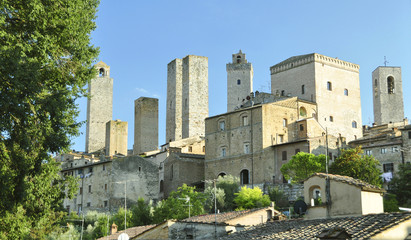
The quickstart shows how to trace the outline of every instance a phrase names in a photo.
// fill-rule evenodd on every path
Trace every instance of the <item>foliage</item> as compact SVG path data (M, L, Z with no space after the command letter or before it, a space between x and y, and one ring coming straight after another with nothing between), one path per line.
M277 210L281 208L289 207L290 205L288 198L285 194L284 191L281 190L277 187L273 187L275 188L269 188L268 191L268 195L271 201L275 202L275 207Z
M380 165L379 161L372 156L367 155L363 155L363 151L360 146L352 149L342 150L342 154L334 161L330 167L330 173L335 174L352 177L366 182L376 186L381 187L382 185L381 172L378 167Z
M291 158L291 160L287 163L282 165L280 169L283 175L287 180L291 179L292 183L297 183L302 181L310 176L315 173L320 172L326 172L326 162L325 155L320 155L316 156L313 154L303 152L299 152Z
M397 198L396 200L396 195L387 193L387 195L386 193L383 199L384 211L385 212L399 212L399 208Z
M209 212L210 213L214 213L215 211L215 200L214 195L218 196L217 197L217 209L221 210L224 209L225 203L225 193L223 189L219 188L214 188L214 185L212 181L210 182L206 182L206 187L204 191L204 193L207 197L204 207L205 211Z
M217 188L224 190L225 199L224 202L224 206L219 207L217 208L224 212L227 211L233 211L236 207L234 200L235 196L236 196L235 193L238 193L240 188L240 179L237 177L230 175L223 176L225 177L220 176L218 177L217 182L216 184Z
M195 187L190 187L183 183L183 186L178 188L178 190L171 192L169 198L160 202L154 211L154 222L159 223L167 219L183 219L189 217L189 210L191 216L199 215L204 213L204 204L206 200L206 197L204 193L198 192L195 191ZM184 200L189 196L190 201ZM189 209L189 203L191 206Z
M399 165L399 169L392 179L389 184L390 188L390 192L394 193L397 197L398 202L400 206L405 207L411 207L411 164L408 163Z
M235 194L236 196L234 200L238 207L236 210L240 210L256 208L269 206L270 204L270 200L268 195L263 195L263 193L261 189L257 187L253 188L248 188L245 186L241 188L240 192Z
M125 228L124 223L125 225L125 215L126 217L127 228L128 228L133 226L132 221L132 217L133 219L132 213L130 209L127 209L127 213L124 208L119 208L117 212L112 217L111 225L113 221L118 227L118 231L124 230Z
M56 227L56 223L65 215L60 208L66 187L73 187L72 179L63 179L57 174L59 167L50 154L67 150L70 144L70 136L78 134L79 123L74 119L78 114L75 99L85 94L84 85L96 74L92 64L98 54L98 49L90 45L90 33L95 27L94 21L99 0L62 0L58 1L22 0L2 0L0 6L0 147L0 237L9 239L42 238Z
M153 222L151 211L151 206L150 204L146 204L143 198L139 198L136 205L131 208L132 216L132 225L135 226L142 226L150 224Z

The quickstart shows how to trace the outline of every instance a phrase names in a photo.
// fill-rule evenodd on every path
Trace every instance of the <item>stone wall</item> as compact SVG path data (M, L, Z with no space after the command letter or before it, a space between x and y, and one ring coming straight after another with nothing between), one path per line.
M175 59L169 63L167 67L167 95L166 118L166 143L173 141L180 140L182 137L182 74L182 59Z
M112 120L106 123L106 148L105 148L107 157L108 156L112 156L116 154L121 154L125 156L127 156L127 150L128 152L127 146L128 128L128 124L127 122L123 122L119 120L115 120L115 121Z
M134 140L133 151L134 155L154 150L158 150L158 99L145 97L139 97L135 102L135 113L134 136Z

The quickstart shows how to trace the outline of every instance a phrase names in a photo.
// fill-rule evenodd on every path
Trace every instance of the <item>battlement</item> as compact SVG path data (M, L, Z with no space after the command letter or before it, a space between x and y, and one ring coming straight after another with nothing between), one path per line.
M309 63L316 62L343 69L359 73L359 65L344 61L337 58L328 57L317 53L308 54L304 55L296 56L290 58L271 67L270 68L271 75L284 71L304 65Z

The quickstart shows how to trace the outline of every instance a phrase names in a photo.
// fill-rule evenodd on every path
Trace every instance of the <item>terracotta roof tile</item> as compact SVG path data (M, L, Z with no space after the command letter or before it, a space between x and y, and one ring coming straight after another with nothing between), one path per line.
M144 226L139 226L126 229L126 233L127 233L130 238L136 236L141 233L147 230L156 226L157 225L146 225ZM120 234L124 233L125 231L123 230L124 231L120 231L107 237L107 236L96 239L98 240L117 240Z
M315 173L308 178L308 179L314 176L323 177L321 178L326 178L327 176L332 180L345 183L356 186L363 188L361 189L375 190L380 191L384 191L384 190L376 186L357 179L351 177L333 174L319 173Z

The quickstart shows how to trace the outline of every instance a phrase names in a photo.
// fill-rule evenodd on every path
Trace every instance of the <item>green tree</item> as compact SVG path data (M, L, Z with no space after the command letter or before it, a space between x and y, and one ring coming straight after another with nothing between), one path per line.
M96 26L94 20L99 0L68 0L52 1L30 0L2 0L0 6L0 146L0 239L42 238L54 228L56 223L65 215L60 207L64 196L60 191L69 185L73 187L72 179L63 179L57 174L59 167L52 158L51 153L57 153L69 149L71 136L78 134L79 123L75 121L78 111L75 100L85 94L84 85L96 74L92 64L98 54L98 49L90 45L90 33Z
M218 207L221 211L233 211L236 207L234 200L234 199L236 195L235 194L239 192L240 188L240 179L231 175L227 175L223 177L221 176L218 177L217 182L216 184L217 188L224 190L224 206Z
M397 196L398 204L403 207L411 207L411 164L407 163L408 164L403 164L399 165L399 169L397 173L395 173L393 178L390 182L389 184L390 188L390 192L391 192Z
M363 151L360 146L352 149L342 150L342 154L334 161L330 167L330 173L335 174L352 177L358 179L376 186L382 187L381 172L378 167L380 165L379 161L372 156L367 155L363 155Z
M384 212L399 212L399 208L397 199L395 194L386 193L383 199Z
M261 189L257 187L253 188L248 188L245 186L241 188L240 192L235 194L236 196L234 200L238 207L236 210L240 210L256 208L269 206L270 204L270 200L268 195L263 195L263 193Z
M165 200L158 204L154 211L154 222L158 223L163 221L167 219L183 219L189 217L189 211L191 216L199 215L204 213L204 204L206 200L205 194L200 192L195 191L195 187L190 187L183 183L183 186L178 188L178 190L171 192L169 197ZM191 201L186 201L187 197L189 197ZM189 210L189 203L191 205Z
M287 180L291 179L292 183L296 183L300 182L315 173L320 172L326 172L326 162L325 155L320 155L316 156L313 154L303 152L299 152L291 158L291 160L287 163L282 165L280 170L283 175Z
M135 226L142 226L150 224L153 222L151 211L151 204L146 204L143 198L139 198L136 205L135 205L131 208L132 214L132 225Z
M125 228L125 219L126 217L127 228L133 226L132 223L132 217L133 219L132 213L130 209L127 209L127 213L125 215L125 211L126 212L124 208L119 208L117 212L112 216L112 219L110 223L111 224L114 222L118 227L118 231L124 230Z
M269 188L268 193L268 195L271 201L275 202L275 207L277 210L281 208L284 208L290 206L290 204L288 200L288 198L285 194L284 191L281 190L277 187L273 187L275 188Z
M204 191L204 193L207 197L204 206L205 211L214 213L215 212L214 207L215 209L215 200L214 196L216 191L217 201L217 208L221 211L224 209L225 205L225 193L223 189L219 188L214 188L214 184L213 181L211 181L206 183L206 187Z

